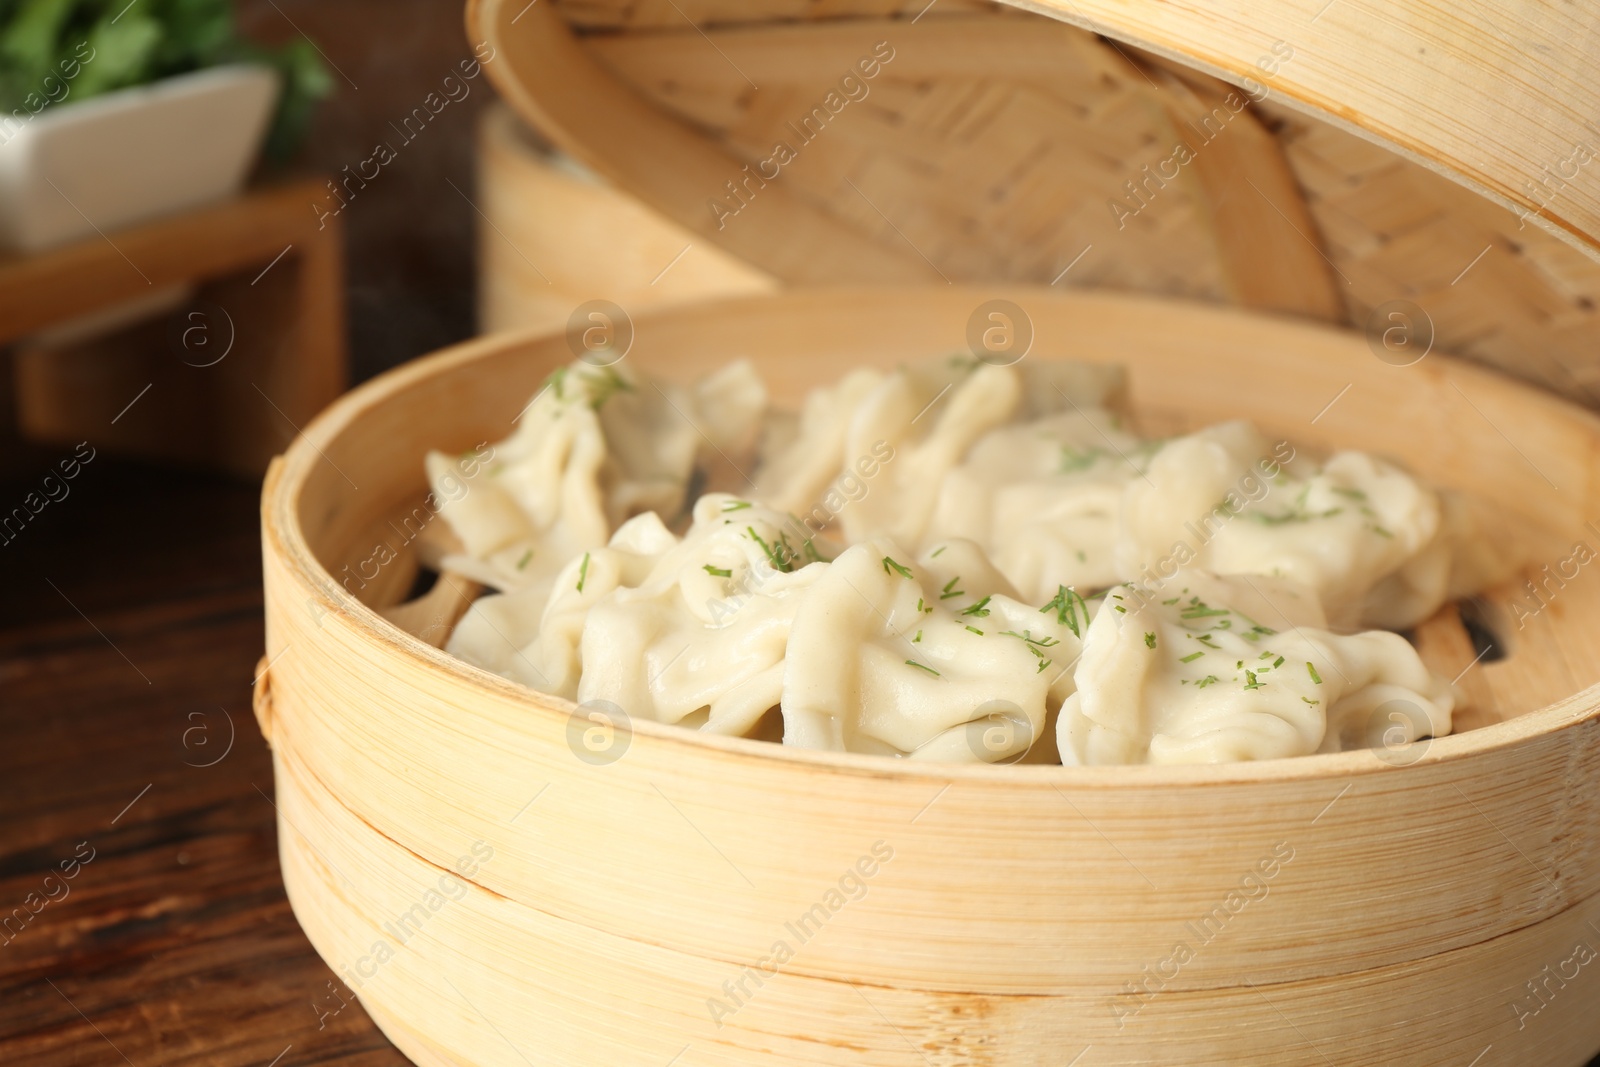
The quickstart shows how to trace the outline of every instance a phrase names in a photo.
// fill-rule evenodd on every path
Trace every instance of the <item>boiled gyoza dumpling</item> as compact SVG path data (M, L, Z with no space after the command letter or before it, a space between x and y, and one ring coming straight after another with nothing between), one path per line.
M789 517L726 494L707 494L695 504L691 529L679 540L651 512L624 523L606 546L587 551L559 571L547 599L536 604L529 589L481 599L472 606L453 634L448 650L460 657L567 700L610 702L634 717L694 726L709 732L745 734L780 700L787 631L801 595L825 567L822 549Z
M896 755L951 762L990 762L1015 758L1042 735L1048 711L1072 690L1071 670L1088 617L1080 599L1040 608L1023 602L971 543L955 541L915 562L893 542L883 538L854 545L825 567L801 601L790 630L783 686L784 743L809 748Z
M941 479L983 434L1008 420L1020 400L1019 377L1013 369L980 364L936 388L939 379L901 371L889 376L862 400L853 417L845 440L845 455L866 455L877 441L885 441L894 449L895 461L887 465L862 499L839 512L844 539L852 543L871 537L888 537L903 545L919 546L925 533Z
M580 701L609 701L635 717L694 726L707 732L742 735L781 700L785 651L792 621L805 594L828 568L815 541L801 536L792 518L725 494L707 494L694 505L694 524L684 538L661 555L640 582L613 586L590 602L583 620L575 696ZM546 618L583 609L585 594L577 592L570 564L547 609Z
M756 476L757 494L763 502L777 510L808 518L822 502L832 481L853 468L853 458L845 455L850 423L859 405L885 378L884 372L864 368L853 371L832 385L809 391L798 419L779 446L771 448ZM818 529L833 521L829 511L813 523Z
M463 554L448 559L450 568L500 590L536 589L547 592L558 570L583 552L604 545L612 530L630 516L650 510L669 518L679 513L695 465L747 464L767 394L748 362L732 363L689 389L657 382L621 365L596 367L580 361L556 371L523 412L512 435L492 446L492 458L452 458L436 452L425 457L429 478L443 502L440 511L465 546ZM441 486L457 487L454 493L439 492Z
M758 499L800 516L814 529L837 521L844 539L853 543L870 537L889 537L906 546L923 546L941 481L985 433L1005 424L1065 410L1120 406L1126 399L1125 377L1121 368L1059 361L1027 361L1016 366L993 366L964 356L904 366L888 374L866 369L853 372L830 389L816 391L808 398L797 432L756 476ZM866 491L838 507L829 502L830 488L841 479L858 479L860 462L876 460Z
M1361 624L1403 627L1421 620L1438 608L1447 593L1449 558L1418 558L1434 544L1440 528L1440 497L1393 465L1361 452L1338 452L1320 465L1299 457L1287 443L1272 444L1247 422L1230 422L1166 442L1154 456L1142 478L1130 480L1124 494L1117 566L1125 580L1163 578L1181 564L1217 572L1278 575L1303 583L1316 591L1334 627L1349 628ZM1404 570L1406 584L1369 605L1375 587Z
M1075 676L1076 691L1065 700L1058 722L1058 747L1068 764L1203 763L1276 758L1387 744L1449 733L1455 698L1450 683L1430 673L1403 637L1377 631L1340 636L1311 625L1321 612L1309 591L1283 579L1214 576L1198 571L1180 571L1172 580L1155 586L1114 586L1089 627Z
M1349 450L1314 459L1240 421L1165 440L1143 441L1127 422L1121 369L1035 359L1004 367L956 356L883 371L861 368L809 396L799 416L767 413L765 389L747 364L734 364L684 389L627 370L576 363L553 376L505 441L455 460L433 453L427 467L450 528L459 536L441 565L502 591L473 603L448 640L450 653L557 697L716 734L769 737L803 748L950 762L1185 763L1275 758L1439 736L1450 731L1457 695L1396 633L1346 632L1359 626L1406 627L1504 574L1511 561L1485 534L1492 517L1368 454ZM769 450L759 466L753 453L761 433Z
M931 545L941 538L962 537L976 541L1027 600L1044 600L1059 586L1100 589L1119 580L1115 548L1123 491L1129 481L1139 477L1154 448L1123 429L1120 416L1098 408L1067 411L989 431L969 450L964 461L944 475L928 531Z
M577 650L590 606L618 586L637 585L645 580L661 557L679 542L652 511L624 522L605 546L586 551L556 573L551 583L483 597L474 602L453 631L445 649L466 661L555 696L574 697L581 668Z

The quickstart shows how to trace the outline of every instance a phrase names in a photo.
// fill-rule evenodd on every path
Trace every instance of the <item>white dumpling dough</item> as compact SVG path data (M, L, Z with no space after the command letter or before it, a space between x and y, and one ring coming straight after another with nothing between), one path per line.
M965 537L978 543L1027 600L1043 600L1060 585L1089 589L1105 587L1119 580L1115 548L1121 502L1126 484L1139 477L1154 448L1123 429L1120 415L1089 407L1062 412L1025 423L998 428L984 435L943 479L927 534L930 545L945 537Z
M928 525L943 478L985 433L1007 423L1067 410L1122 406L1126 398L1126 379L1121 367L1036 359L1013 366L997 366L958 356L904 366L889 373L868 369L854 371L831 388L814 391L807 400L797 428L757 476L757 496L774 507L822 525L837 520L844 540L854 543L872 537L888 537L913 548L925 544ZM874 460L867 492L840 508L830 504L830 488L840 478L854 478L861 462Z
M1448 591L1448 555L1418 559L1440 533L1440 497L1395 466L1360 452L1338 452L1319 466L1302 459L1286 444L1273 445L1247 422L1229 422L1166 442L1152 459L1144 476L1127 482L1117 549L1118 568L1124 580L1159 580L1180 564L1214 572L1280 575L1315 589L1334 627L1347 629L1361 624L1408 627L1438 609Z
M990 762L1017 757L1042 735L1048 711L1072 689L1071 667L1081 644L1053 607L1046 610L1020 601L1005 580L984 562L975 545L954 542L938 561L928 556L915 562L889 539L876 539L851 547L826 567L801 602L790 631L783 686L784 743L807 748L895 755L949 762ZM1087 625L1087 612L1080 606L1071 623L1080 631Z
M446 561L449 568L499 590L535 590L534 601L546 594L560 569L583 552L604 545L613 529L632 515L652 511L670 519L680 511L696 464L748 466L767 393L752 367L745 360L728 365L688 389L654 381L620 364L598 368L580 361L557 370L523 412L511 436L493 445L489 459L472 453L455 459L433 451L426 458L426 469L444 517L465 548Z
M1280 586L1264 596L1258 579L1223 578L1187 570L1158 588L1129 585L1113 587L1088 630L1072 693L1064 703L1058 722L1058 748L1067 764L1204 763L1266 759L1389 744L1449 733L1455 697L1450 683L1430 673L1404 637L1377 631L1342 636L1308 625L1265 626L1259 617L1273 611L1288 619L1315 618L1314 598L1291 599L1292 586ZM1253 597L1254 616L1235 606Z
M1403 628L1504 574L1512 561L1485 534L1490 518L1369 454L1345 451L1318 463L1236 421L1165 441L1142 441L1121 422L1126 383L1119 369L1032 359L1007 368L955 356L886 372L864 368L809 396L799 417L768 417L766 391L747 363L732 364L687 389L653 382L626 369L575 364L552 377L507 440L457 459L430 454L427 473L459 545L442 565L503 591L472 604L446 648L470 662L566 700L617 705L626 715L722 734L768 736L780 717L786 745L948 762L1042 760L1072 764L1221 762L1335 751L1449 733L1457 695L1394 633L1334 633L1361 625ZM764 428L773 452L754 470L755 441ZM689 486L705 488L679 538Z
M865 397L885 381L885 373L864 367L851 372L831 386L814 389L808 393L796 424L782 427L786 441L771 443L768 456L756 475L757 496L775 510L806 516L824 497L830 483L851 465L845 453L851 418Z
M982 435L1007 421L1020 401L1020 377L1011 369L981 364L935 389L938 379L924 380L908 372L894 373L863 399L851 421L845 444L845 456L868 455L875 442L886 441L894 450L896 459L885 467L864 497L839 513L844 539L851 544L873 537L887 537L902 545L919 546L926 530L940 482Z
M575 695L581 666L577 648L589 608L605 594L618 587L643 583L658 560L679 542L654 513L645 513L624 523L605 546L585 552L565 566L546 585L484 596L474 602L452 632L445 650L468 662L545 692L570 698Z
M707 494L694 506L694 524L683 540L661 555L641 582L618 585L598 596L586 610L578 653L582 671L572 695L581 702L600 700L614 703L631 716L694 726L706 732L745 735L782 699L783 665L791 624L805 591L814 586L827 567L814 542L799 538L789 517L724 494ZM546 627L561 612L578 613L586 606L570 581L559 582L546 613ZM552 639L541 632L540 645Z

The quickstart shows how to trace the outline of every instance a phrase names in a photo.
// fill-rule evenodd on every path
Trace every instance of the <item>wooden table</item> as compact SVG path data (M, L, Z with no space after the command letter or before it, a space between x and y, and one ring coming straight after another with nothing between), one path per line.
M347 385L342 233L338 218L313 211L328 198L322 178L309 178L256 189L232 200L28 256L0 255L0 345L17 343L15 381L20 429L31 439L65 444L89 438L99 447L257 476L305 423ZM79 340L39 340L38 332L168 294L177 306L106 334Z
M94 856L23 929L0 932L0 1062L11 1067L62 1065L256 1067L325 1064L395 1067L406 1064L355 1003L323 1021L333 974L314 953L291 914L278 871L271 762L250 710L250 682L263 642L256 488L205 475L160 470L101 456L83 468L67 498L46 508L0 556L0 921L46 887L45 876L77 853ZM0 498L11 503L32 483L0 483Z
M256 488L198 474L177 474L104 457L85 466L68 498L49 507L0 553L0 886L0 921L86 843L94 858L78 869L63 900L47 904L7 944L0 935L0 1063L13 1067L128 1064L132 1067L402 1067L406 1063L355 1003L324 1019L334 975L316 956L289 911L278 869L270 758L249 710L249 685L263 642ZM0 503L26 492L26 482L0 485Z

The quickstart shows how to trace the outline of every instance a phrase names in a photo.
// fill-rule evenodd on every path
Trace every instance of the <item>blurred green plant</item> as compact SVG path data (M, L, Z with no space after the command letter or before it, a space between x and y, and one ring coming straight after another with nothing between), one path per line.
M230 0L0 0L0 114L39 111L43 100L57 100L50 86L68 85L58 102L74 101L208 67L243 62L269 66L278 72L282 89L265 148L268 157L281 161L291 155L306 134L317 101L332 94L333 81L315 46L304 36L276 49L260 46L239 37Z

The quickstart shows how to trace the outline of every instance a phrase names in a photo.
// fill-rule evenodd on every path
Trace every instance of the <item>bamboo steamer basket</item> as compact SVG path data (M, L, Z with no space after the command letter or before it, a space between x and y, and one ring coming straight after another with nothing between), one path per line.
M1438 353L1399 368L1372 338L1332 327L1385 300L1438 293L1478 318L1434 323L1461 351L1585 400L1599 203L1577 182L1548 204L1519 185L1566 155L1596 103L1591 13L1527 2L1511 32L1472 12L1452 19L1340 0L1331 5L1032 4L1104 35L971 3L775 3L759 19L731 0L574 0L537 6L482 0L469 6L470 32L498 49L487 68L521 119L665 224L788 286L888 281L906 288L805 290L672 308L638 306L630 361L680 381L742 356L754 359L781 405L848 369L962 350L973 309L998 296L1022 307L1036 330L1032 356L1127 363L1139 417L1163 433L1239 415L1312 448L1348 445L1399 456L1426 478L1494 501L1500 542L1534 562L1481 606L1505 657L1484 659L1452 607L1413 635L1425 659L1468 694L1454 735L1395 753L1356 752L1215 768L942 767L806 752L635 721L591 750L593 724L566 705L459 662L435 648L466 602L447 582L407 604L418 566L423 452L500 439L547 372L573 356L559 329L486 338L413 363L362 387L317 419L269 474L262 505L269 641L254 700L275 761L284 883L307 935L403 1052L422 1065L562 1064L1580 1064L1600 1046L1586 983L1600 938L1600 589L1573 563L1576 544L1592 545L1600 422L1579 406ZM1080 227L1036 229L1162 136L1067 152L1087 174L1054 189L1056 171L1012 172L1032 206L961 211L942 188L968 180L946 148L995 126L993 161L1028 158L1027 133L1102 90L1063 144L1130 122L1166 131L1218 100L1280 39L1304 42L1263 105L1247 111L1161 195L1177 208L1074 268ZM906 90L879 83L879 106L943 135L822 139L719 229L706 200L884 28L894 31ZM1518 233L1519 251L1484 261L1519 307L1413 270L1427 233L1454 235L1464 219L1472 236ZM975 122L1039 99L992 85L997 66L1037 81L1089 69L1032 120ZM1460 55L1512 63L1519 79L1487 79ZM747 71L784 90L771 108L743 82ZM1160 291L1166 300L1067 289L1082 284ZM1273 209L1240 209L1239 173ZM1510 53L1503 32L1535 45L1538 62ZM918 60L911 33L943 44Z
M283 871L295 912L315 945L404 1052L422 1064L562 1064L1043 1063L1467 1064L1491 1045L1500 1062L1580 1065L1600 1044L1576 946L1600 944L1600 661L1600 585L1572 580L1521 628L1497 626L1511 654L1481 663L1452 617L1426 623L1417 639L1434 669L1460 677L1472 705L1454 733L1398 760L1368 751L1219 767L938 766L807 752L636 721L590 760L572 707L457 661L378 614L404 597L416 564L405 521L423 499L422 454L499 437L546 373L572 356L563 333L486 337L400 368L350 394L320 417L269 474L263 503L269 662L258 683L257 714L275 752ZM971 309L998 294L1025 309L1035 327L1034 357L1127 361L1141 417L1168 430L1239 415L1315 448L1349 443L1404 457L1425 477L1493 499L1507 524L1498 537L1543 562L1596 539L1587 519L1600 470L1600 421L1572 404L1438 355L1401 369L1376 360L1361 336L1248 312L1058 289L946 287L802 292L659 311L639 317L631 359L642 372L688 377L752 352L779 403L793 405L816 380L962 346ZM828 896L873 847L893 853L844 902ZM393 550L381 582L353 583L380 544ZM1510 620L1520 584L1491 591L1489 617ZM1262 893L1244 877L1285 856Z

